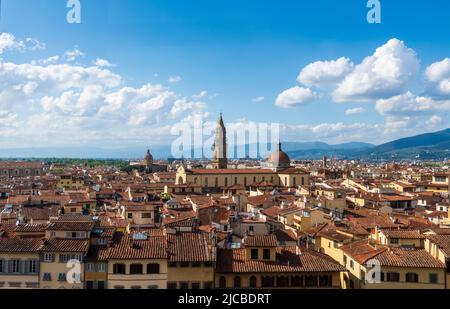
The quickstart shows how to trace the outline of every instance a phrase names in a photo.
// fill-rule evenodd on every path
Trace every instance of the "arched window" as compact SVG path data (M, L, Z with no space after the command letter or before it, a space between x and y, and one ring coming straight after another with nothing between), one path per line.
M244 186L247 186L247 177L244 177Z
M302 287L303 285L303 277L299 276L291 276L291 287Z
M218 177L215 177L215 186L216 188L219 187L218 182Z
M219 280L219 288L226 288L227 286L226 282L226 278L225 276L221 276Z
M253 177L253 182L256 183L256 176Z
M205 187L209 186L208 185L208 179L206 176L205 181Z
M288 285L288 278L284 276L281 276L276 278L277 287L287 287Z
M293 185L296 186L296 177L293 177Z
M178 180L178 184L182 185L183 183L183 178L180 176Z
M234 288L241 288L241 277L239 276L235 276L234 279Z
M303 186L305 184L304 177L301 177L301 185Z
M194 180L194 184L197 184L197 177L195 177Z
M257 286L257 280L256 276L251 276L249 282L250 287L252 288L256 288Z
M236 176L235 179L234 184L237 185L238 183L238 179Z
M287 186L288 185L287 178L286 176L284 181L284 183L285 181L284 186Z
M229 178L225 177L225 187L228 186L228 179Z

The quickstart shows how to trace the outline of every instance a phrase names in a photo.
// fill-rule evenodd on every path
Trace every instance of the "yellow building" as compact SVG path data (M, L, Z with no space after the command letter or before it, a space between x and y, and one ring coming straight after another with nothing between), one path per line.
M49 289L80 289L84 288L84 260L89 248L89 239L46 239L39 250L40 256L40 269L39 280L40 288Z
M417 248L424 248L424 243L425 235L421 234L419 230L410 230L388 229L383 229L381 230L377 230L375 234L377 238L376 240L378 244L384 245L392 247Z
M447 272L446 275L446 288L450 290L450 235L435 235L427 235L427 238L425 240L425 249L435 258L441 262L446 265Z
M69 174L65 175L61 175L56 185L56 188L60 190L77 190L81 189L84 185L84 180L82 176L70 175L72 174Z
M167 242L167 236L162 234L153 236L145 233L135 233L131 235L118 234L108 253L108 289L167 289L167 284L168 267L167 262L168 257Z
M0 238L0 288L19 288L23 289L28 288L39 288L39 249L42 244L42 240L38 239Z
M445 288L446 276L445 265L440 261L436 259L424 249L376 247L369 244L367 240L361 240L343 246L341 249L343 252L343 264L349 272L345 279L345 283L348 288L381 289L441 289ZM378 278L375 276L378 272ZM375 269L379 266L379 270Z
M182 232L184 233L168 234L168 241L169 258L168 269L168 280L167 287L170 289L212 289L214 286L214 270L216 259L216 249L210 234L202 233Z
M345 270L342 266L327 256L320 253L307 250L301 251L299 247L278 246L275 235L245 237L243 248L234 249L218 249L217 262L215 280L216 288L240 288L247 289L270 288L305 288L309 289L316 288L341 288L341 272Z

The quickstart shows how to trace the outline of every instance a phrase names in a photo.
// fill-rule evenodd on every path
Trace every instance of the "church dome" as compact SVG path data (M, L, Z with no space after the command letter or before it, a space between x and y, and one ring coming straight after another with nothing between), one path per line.
M275 167L289 167L291 163L291 161L289 157L281 148L281 144L280 142L278 150L274 152L270 155L268 159L268 163Z

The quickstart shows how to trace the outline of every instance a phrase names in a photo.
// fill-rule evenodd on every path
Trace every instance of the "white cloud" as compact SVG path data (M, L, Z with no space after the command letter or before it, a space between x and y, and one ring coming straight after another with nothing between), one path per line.
M319 87L330 84L336 83L340 81L352 70L354 66L352 62L347 58L342 57L338 59L330 61L318 61L310 64L303 68L299 75L297 79L299 83L301 83L309 87L315 86Z
M46 48L46 44L45 43L33 38L26 38L25 42L26 42L28 48L33 51L38 50L42 50Z
M76 47L72 50L67 50L64 54L65 57L67 61L74 61L81 57L84 57L86 54L80 50L79 51L78 47Z
M174 84L180 82L182 79L182 77L178 75L174 75L176 76L170 76L168 80L169 83Z
M94 61L95 66L100 67L115 67L115 65L110 63L108 60L100 58L97 58L95 62Z
M387 98L398 94L402 92L409 82L418 72L420 64L415 52L411 49L405 46L404 42L397 39L391 39L385 44L377 49L373 55L365 58L361 64L357 65L353 71L341 82L333 93L333 98L336 102L359 101L369 101L381 98Z
M361 107L356 107L358 108L347 109L346 111L346 115L353 115L362 113L366 110L365 109Z
M183 98L175 101L170 111L170 118L176 118L178 117L187 111L189 111L197 113L206 108L206 105L202 102L195 102L189 101L185 98Z
M259 96L254 98L253 97L252 102L256 103L261 102L265 100L265 97L263 96Z
M59 61L60 59L60 57L56 55L57 56L52 56L45 59L41 59L37 61L32 61L31 64L34 65L38 64L43 65L53 64Z
M198 100L207 96L207 94L208 94L206 90L204 90L199 93L195 95L192 95L192 99L197 100Z
M439 125L440 123L441 125L442 119L442 118L437 115L434 115L429 118L429 119L426 123L427 125L431 127L435 127Z
M287 108L296 106L304 104L313 101L319 96L308 88L300 87L296 86L286 90L279 94L276 100L275 105L283 108Z
M13 35L9 33L1 33L0 36L0 54L2 54L5 50L9 49L14 50L12 49L20 50L25 48L25 45L23 41L17 41L14 35Z
M431 94L441 96L450 97L450 58L446 58L440 62L436 62L427 67L425 71L425 78L429 85L431 89Z
M406 115L419 114L425 112L441 111L445 111L450 110L450 100L444 101L436 101L429 97L417 96L410 92L406 92L406 93L386 99L377 100L375 108L380 114L385 115Z

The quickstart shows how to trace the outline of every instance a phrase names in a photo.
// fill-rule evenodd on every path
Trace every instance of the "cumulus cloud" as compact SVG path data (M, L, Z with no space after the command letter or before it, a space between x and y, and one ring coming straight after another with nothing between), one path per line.
M110 63L108 60L100 58L97 58L95 62L94 63L96 66L101 67L115 67L115 65Z
M444 101L436 101L431 98L422 96L417 96L410 92L406 92L406 93L386 99L377 100L375 108L380 114L385 115L404 115L419 114L424 112L445 111L450 110L450 100Z
M283 108L287 108L305 104L314 100L319 96L311 90L312 89L296 86L286 90L279 94L276 100L276 105Z
M430 90L432 95L444 96L450 98L450 58L446 58L440 62L436 62L427 67L425 71L425 78L429 85Z
M346 115L353 115L362 113L366 110L365 109L361 107L356 107L358 108L347 109L346 111Z
M353 68L353 63L347 58L342 57L338 59L330 61L318 61L310 64L303 68L299 75L297 79L299 83L309 87L315 86L320 87L325 85L332 84L336 83L342 80Z
M359 101L370 101L376 99L391 97L402 92L409 82L419 72L420 63L415 52L404 44L404 42L397 39L391 39L385 44L377 49L373 55L365 58L362 63L358 64L350 74L346 76L333 93L333 98L336 102Z
M9 33L1 33L0 36L0 54L1 54L6 50L11 49L15 49L19 50L25 48L25 45L23 41L17 41L14 35L13 35Z

